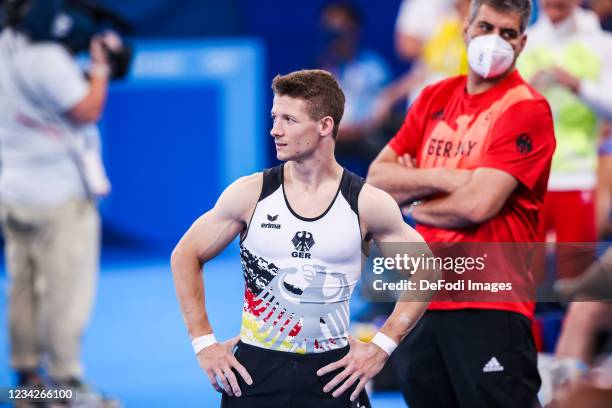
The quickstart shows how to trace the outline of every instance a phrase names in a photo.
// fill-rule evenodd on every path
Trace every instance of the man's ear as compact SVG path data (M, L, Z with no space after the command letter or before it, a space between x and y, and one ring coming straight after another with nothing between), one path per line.
M320 136L322 137L329 136L333 134L334 123L334 119L330 116L326 116L319 121L319 128Z
M528 37L526 33L524 33L521 38L520 42L519 43L519 48L517 54L517 59L520 54L521 54L525 47L527 42Z

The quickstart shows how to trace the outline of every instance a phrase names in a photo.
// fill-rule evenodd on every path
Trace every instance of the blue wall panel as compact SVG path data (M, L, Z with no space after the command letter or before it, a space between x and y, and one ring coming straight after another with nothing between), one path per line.
M111 86L108 106L101 124L105 159L113 188L112 194L102 204L105 226L112 236L158 248L170 249L194 220L212 207L221 191L237 178L261 170L265 163L265 143L269 142L263 124L264 117L262 96L263 74L263 47L255 40L216 40L212 41L142 41L136 43L136 55L128 80Z
M113 188L112 194L104 205L105 222L121 234L134 238L147 244L175 242L195 218L214 202L218 188L219 156L211 153L218 149L219 121L218 91L213 85L175 87L154 86L142 87L138 86L115 88L107 110L104 132L111 141L105 145L105 159Z

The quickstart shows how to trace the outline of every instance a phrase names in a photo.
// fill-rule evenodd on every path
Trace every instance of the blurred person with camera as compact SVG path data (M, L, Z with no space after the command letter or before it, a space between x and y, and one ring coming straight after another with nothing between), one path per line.
M120 36L110 31L97 35L98 21L85 4L77 7L77 2L26 0L9 0L4 3L5 24L0 36L0 185L1 219L5 244L6 264L10 278L9 310L10 362L17 375L18 386L42 388L47 385L40 370L44 364L51 386L85 389L81 355L81 338L92 310L99 261L100 221L94 198L107 194L111 188L101 160L99 132L95 124L102 114L107 96L109 80L120 66L115 55L125 54ZM92 64L85 75L74 58L76 53L88 50Z

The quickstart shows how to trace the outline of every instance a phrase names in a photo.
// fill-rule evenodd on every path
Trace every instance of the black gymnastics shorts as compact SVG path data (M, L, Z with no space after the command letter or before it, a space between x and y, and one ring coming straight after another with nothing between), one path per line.
M350 402L350 396L357 385L354 385L338 398L333 398L331 391L327 393L323 392L323 387L341 371L340 369L320 377L315 373L321 368L344 357L349 352L349 347L320 353L302 354L270 350L239 342L235 354L238 361L246 368L254 381L250 387L234 369L242 395L238 397L231 397L224 393L222 397L221 408L363 408L371 408L367 394L364 389L356 401Z

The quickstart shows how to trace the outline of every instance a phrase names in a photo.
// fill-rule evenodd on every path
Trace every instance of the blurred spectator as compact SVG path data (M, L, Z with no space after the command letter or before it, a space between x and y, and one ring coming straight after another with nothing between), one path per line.
M609 115L612 110L612 50L610 38L604 35L593 12L581 9L576 0L540 0L541 10L540 19L528 32L527 46L518 66L521 74L543 93L551 105L554 117L557 145L540 225L541 238L561 242L595 242L597 238L595 223L595 200L597 149L599 126L598 115ZM576 248L558 245L557 250L557 275L561 277L571 277L585 270L594 258L594 252L587 250L577 254Z
M612 380L612 363L607 363L607 365L598 370L597 381L582 382L573 386L566 392L564 397L554 407L561 408L609 408L612 404L612 387L609 385ZM604 383L608 386L600 386L599 383Z
M606 237L612 233L612 226L610 225L612 184L612 124L609 120L602 125L602 139L599 150L599 159L597 175L597 197L596 224L599 237ZM610 32L612 29L612 0L588 0L586 3L595 13L599 19L603 30Z
M602 140L599 150L599 157L597 177L597 197L596 224L599 237L610 237L612 234L612 224L611 220L612 212L612 122L608 121L604 123L602 131ZM597 14L603 30L612 32L612 0L590 0L588 3L593 11Z
M609 248L603 256L592 264L585 273L575 278L563 279L557 282L556 289L564 300L573 300L564 321L553 359L542 368L543 388L547 390L545 400L554 399L552 406L565 402L558 406L600 406L587 404L579 405L571 405L568 401L578 401L577 396L583 394L592 388L608 389L603 394L599 395L600 401L612 402L612 372L609 365L597 363L603 358L610 362L610 346L612 342L612 248Z
M607 31L612 31L612 0L587 0L587 3L590 7L597 15L600 21L602 28Z
M328 4L321 10L319 28L319 51L316 61L318 67L329 71L337 78L345 93L346 99L345 112L339 129L337 151L341 162L349 161L358 163L363 176L369 164L388 141L388 136L401 125L401 117L395 126L390 125L392 129L385 128L389 111L375 115L379 111L378 105L380 98L391 78L391 72L385 60L373 50L365 49L361 46L362 17L357 9L349 3L333 2ZM352 163L342 163L350 167Z
M584 375L559 385L555 391L554 396L550 389L546 397L542 395L545 408L607 408L612 406L612 355L604 358ZM561 380L566 374L573 370L568 366L562 366L557 364L552 373L556 380Z
M598 406L587 402L586 395L597 396L599 402L612 403L612 372L609 365L612 361L607 350L608 366L597 367L597 344L602 337L610 344L612 331L612 246L582 274L578 277L558 280L555 288L563 300L574 300L570 304L563 325L549 373L551 384L551 392L560 406ZM609 205L612 192L610 158L612 158L609 139L603 142L600 148L600 155L598 189L598 205L605 201L608 205L605 215L609 215ZM601 379L605 379L607 386L601 386ZM571 405L580 400L583 405ZM600 388L608 389L604 393Z
M99 217L93 195L107 193L110 188L99 156L99 134L94 124L102 113L107 93L109 77L112 73L109 57L111 51L122 47L120 37L109 32L92 40L94 22L79 11L79 19L67 9L60 9L57 2L18 0L6 4L6 27L0 35L0 112L1 171L0 175L1 213L7 268L10 275L9 320L12 368L17 372L18 386L43 387L43 380L39 370L45 361L52 386L74 387L84 391L80 352L82 334L91 312L94 296L99 254ZM88 80L70 54L89 48L92 63Z
M597 199L596 224L599 237L604 238L612 236L612 224L611 220L612 212L612 122L605 122L602 131L602 139L598 151L599 157L597 175Z
M606 201L600 193L606 189L602 184L607 182L605 154L601 155L597 172L597 146L601 118L610 117L612 109L611 80L612 39L600 29L595 13L579 8L576 0L541 0L542 13L540 19L529 32L527 47L519 66L521 73L543 92L553 108L557 146L542 219L541 236L551 233L557 242L596 242L598 235L596 217L595 189L598 189L598 218L609 200L609 186ZM595 251L576 252L576 248L557 247L557 275L563 278L571 278L586 270L585 274L574 279L562 279L556 286L564 298L576 296L574 302L570 304L557 345L550 375L543 374L543 382L552 381L556 400L561 401L568 384L587 373L594 360L596 338L600 332L612 329L612 303L588 301L595 299L611 299L611 285L606 286L610 269L610 252L589 266ZM589 293L589 288L598 290Z
M555 357L559 360L567 359L576 361L582 364L586 367L590 367L594 361L596 349L596 343L598 336L601 332L612 332L612 303L604 301L576 301L571 303L564 321L562 331L555 352ZM609 270L610 264L607 265Z
M573 299L583 301L589 300L612 301L612 247L609 247L606 252L587 269L585 273L575 278L562 279L556 282L555 288L563 300L571 300Z
M400 58L413 61L412 71L402 79L401 89L404 95L409 94L412 102L424 87L445 78L467 73L468 65L463 34L463 25L469 10L470 0L403 0L401 5L396 24L396 49Z

